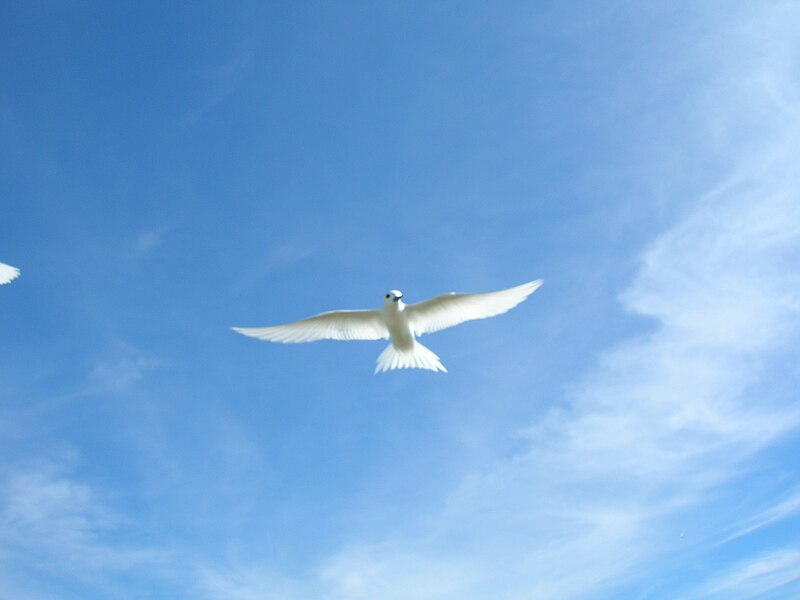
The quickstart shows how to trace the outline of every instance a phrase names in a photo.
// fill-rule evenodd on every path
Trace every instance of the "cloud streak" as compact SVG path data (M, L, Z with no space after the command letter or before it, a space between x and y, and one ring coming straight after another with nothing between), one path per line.
M796 490L780 502L756 514L751 516L733 533L723 539L721 543L726 543L752 534L764 528L794 516L800 513L800 490Z
M789 548L770 552L736 565L726 573L711 580L694 597L700 599L723 598L733 600L742 600L754 598L764 598L768 592L772 598L785 597L794 597L793 591L786 588L800 581L800 549ZM781 590L787 592L787 596L781 595Z
M209 70L205 73L207 87L210 91L199 105L189 111L182 117L181 122L184 126L191 126L197 124L212 110L234 94L251 67L254 47L252 40L246 39L241 43L234 56L217 67Z
M18 580L20 589L35 590L40 586L32 582L67 571L78 580L96 589L103 589L109 586L109 576L114 573L130 572L146 566L156 572L167 556L162 552L141 546L126 545L113 542L114 534L127 525L120 516L107 508L92 488L69 477L62 466L50 463L41 463L27 468L19 468L7 473L0 486L0 543L2 547L0 558L3 567L10 572L8 586Z

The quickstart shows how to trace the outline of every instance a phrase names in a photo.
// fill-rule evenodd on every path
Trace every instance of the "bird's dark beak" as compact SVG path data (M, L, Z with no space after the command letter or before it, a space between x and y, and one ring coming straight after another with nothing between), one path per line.
M393 299L394 302L396 302L402 298L402 296L398 296Z

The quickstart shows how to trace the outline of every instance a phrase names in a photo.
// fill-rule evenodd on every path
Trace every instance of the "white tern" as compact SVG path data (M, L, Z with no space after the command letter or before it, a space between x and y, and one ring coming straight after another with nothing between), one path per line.
M12 266L2 263L0 263L0 285L8 283L13 280L19 275L20 271L16 268Z
M326 312L295 322L269 327L249 328L233 327L234 332L272 342L291 343L311 342L325 339L340 340L367 340L390 339L390 344L378 357L375 373L404 368L416 368L446 372L438 356L417 341L416 336L441 330L471 320L487 318L504 313L521 303L543 283L541 279L510 288L492 292L470 294L453 292L414 304L404 305L402 292L394 290L385 293L381 310L342 310Z

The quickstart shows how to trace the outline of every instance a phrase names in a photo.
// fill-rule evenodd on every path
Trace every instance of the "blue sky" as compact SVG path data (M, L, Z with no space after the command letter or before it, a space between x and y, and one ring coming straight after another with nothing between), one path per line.
M20 267L23 275L0 292L0 596L25 600L60 598L339 599L794 598L800 594L799 338L800 328L800 119L800 2L698 2L212 3L6 2L0 10L0 261ZM279 324L329 309L378 307L387 288L403 289L409 303L448 291L496 290L541 277L546 285L511 313L426 337L450 373L406 371L371 375L384 342L273 345L237 336L228 327Z

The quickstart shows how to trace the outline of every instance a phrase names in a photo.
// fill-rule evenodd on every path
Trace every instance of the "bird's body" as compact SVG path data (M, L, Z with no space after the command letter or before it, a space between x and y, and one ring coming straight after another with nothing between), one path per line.
M506 312L524 300L542 284L541 279L501 291L473 294L447 294L407 306L402 300L403 294L395 289L385 294L382 310L331 311L292 323L270 327L254 328L232 328L239 333L264 340L287 343L311 342L323 339L346 340L363 340L390 339L390 344L379 357L375 372L404 368L418 368L446 372L437 355L416 340L418 336L447 328L468 320L487 318Z
M439 357L417 341L405 305L402 301L402 293L397 290L392 290L385 295L381 316L389 333L390 343L378 359L375 373L401 368L418 368L446 372L445 368L441 363Z
M402 300L402 294L394 290L387 295L392 295L394 298L385 298L383 307L381 314L389 332L392 345L397 349L402 351L411 349L415 340L405 309L406 307Z

